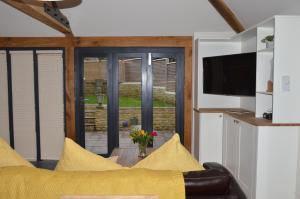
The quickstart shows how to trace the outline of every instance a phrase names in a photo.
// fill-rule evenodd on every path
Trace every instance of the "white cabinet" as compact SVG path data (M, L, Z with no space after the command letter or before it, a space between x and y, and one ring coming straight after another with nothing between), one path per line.
M222 143L223 121L223 113L201 113L200 116L200 131L199 142L200 140L199 149L199 158L200 162L215 162L222 163Z
M223 163L230 171L234 176L236 176L238 171L238 154L239 150L238 141L238 137L240 129L240 126L235 119L226 115L224 117L224 121L223 148Z
M255 185L254 183L255 179L256 145L256 139L257 131L256 127L226 115L224 117L223 146L223 163L225 167L229 169L236 179L248 198L253 198L252 196L254 189Z
M238 142L239 142L238 170L237 177L239 183L241 187L244 191L246 195L249 199L254 198L256 174L256 162L257 134L257 127L251 125L244 122L240 122L240 129Z
M232 173L242 189L245 193L248 199L264 199L268 198L277 199L296 199L297 190L296 183L298 152L299 127L295 126L254 126L234 118L225 114L224 117L223 142L223 165Z

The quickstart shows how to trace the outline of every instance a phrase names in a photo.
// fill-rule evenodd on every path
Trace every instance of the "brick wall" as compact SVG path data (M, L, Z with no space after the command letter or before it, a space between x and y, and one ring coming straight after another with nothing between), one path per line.
M175 92L176 88L176 63L171 63L167 65L167 83L166 88L167 86L166 90L171 92Z
M96 86L95 81L91 80L88 80L84 81L84 95L86 96L90 96L95 95L96 90Z
M153 86L157 86L166 87L167 85L167 62L164 58L163 60L159 60L155 61L152 62L153 68L152 67L153 81Z
M175 108L154 108L153 110L154 118L153 122L154 128L154 130L163 131L169 131L171 132L175 130ZM122 124L124 122L129 122L130 118L135 117L139 118L138 119L138 123L140 126L141 122L141 109L139 108L120 108L119 113L119 125L120 131L125 130L129 130L131 126L127 127L123 127ZM107 111L104 107L103 109L97 109L95 114L96 118L95 122L96 124L96 131L107 131Z
M84 65L84 77L86 81L93 81L97 79L100 79L107 80L107 61L105 60L98 60L100 61L95 61L85 62Z
M119 95L121 96L134 97L138 98L136 97L141 97L141 83L120 83L119 86Z

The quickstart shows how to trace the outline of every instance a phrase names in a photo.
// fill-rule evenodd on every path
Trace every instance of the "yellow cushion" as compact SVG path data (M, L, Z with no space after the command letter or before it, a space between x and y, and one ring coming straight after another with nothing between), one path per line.
M112 170L120 169L124 168L120 165L108 159L102 157L86 150L80 146L70 139L66 138L65 140L64 147L61 157L57 165L55 170L74 171L84 170L95 171L99 171Z
M171 139L144 159L139 162L135 165L134 164L133 168L146 168L156 170L176 170L184 172L193 171L204 170L203 166L199 164L197 160L193 158L193 157L185 148L180 142L179 136L178 134L174 134L174 135Z
M184 199L185 197L184 179L182 173L177 171L158 171L143 169L123 169L111 171L52 171L41 169L20 166L18 167L4 167L0 168L0 199L61 199L62 196L86 195L91 196L105 196L110 195L115 196L122 195L126 196L151 195L155 195L159 196L159 199Z
M14 150L6 143L4 139L0 138L0 167L13 166L24 166L33 167L33 165L24 159Z

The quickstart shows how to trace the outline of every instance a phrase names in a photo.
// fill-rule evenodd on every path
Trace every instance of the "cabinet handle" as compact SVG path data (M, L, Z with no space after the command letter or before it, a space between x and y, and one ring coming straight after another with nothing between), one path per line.
M222 118L222 115L219 115L219 118Z

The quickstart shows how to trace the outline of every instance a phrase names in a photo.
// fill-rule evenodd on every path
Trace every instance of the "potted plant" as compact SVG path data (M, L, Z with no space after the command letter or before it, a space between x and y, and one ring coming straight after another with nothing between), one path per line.
M138 143L139 151L139 157L143 158L146 157L146 149L148 145L149 144L153 143L153 140L156 135L157 137L157 132L153 131L154 132L148 132L143 130L137 129L133 129L129 135L133 142L134 143Z
M263 39L261 41L262 43L266 43L266 48L273 48L274 46L274 35L269 35L267 36Z

